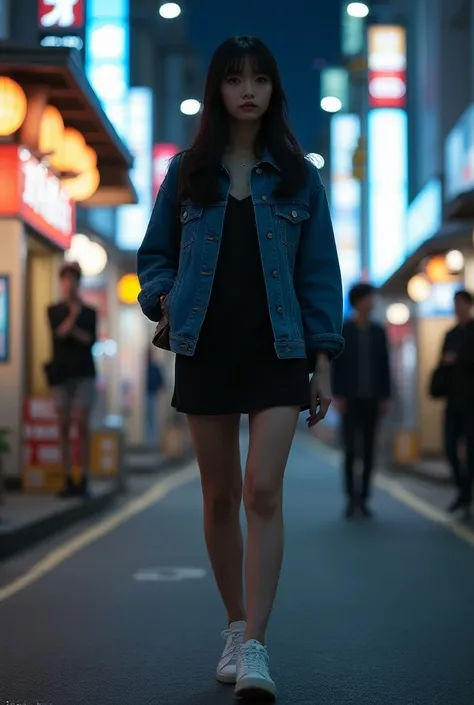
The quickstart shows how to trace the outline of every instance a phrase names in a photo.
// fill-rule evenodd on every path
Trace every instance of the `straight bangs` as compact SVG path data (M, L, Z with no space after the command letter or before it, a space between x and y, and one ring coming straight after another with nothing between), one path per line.
M246 64L250 66L252 72L256 75L262 75L266 76L274 83L279 83L278 71L276 62L266 49L256 44L251 45L242 43L229 45L225 54L221 57L220 70L222 82L230 76L240 76L244 71Z

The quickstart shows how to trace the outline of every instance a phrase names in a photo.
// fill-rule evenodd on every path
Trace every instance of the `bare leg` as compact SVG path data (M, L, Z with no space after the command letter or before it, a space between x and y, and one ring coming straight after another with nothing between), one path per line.
M71 451L70 438L71 412L70 407L66 407L58 410L59 418L60 445L62 461L64 468L66 480L70 480L72 476Z
M82 409L77 412L77 425L79 436L81 469L83 481L88 478L90 469L89 464L90 466L90 415L88 409Z
M246 570L247 606L248 616L247 621L246 640L254 639L265 645L265 635L276 592L281 569L284 537L282 507L283 481L285 469L300 409L292 406L265 410L251 415L250 420L250 446L247 462L244 486L244 498L248 527L248 534L245 566Z
M242 494L242 475L240 459L239 434L239 415L214 416L200 416L188 415L188 421L200 471L204 506L204 529L207 548L217 585L226 608L228 617L228 624L245 619L245 612L243 604L243 543L239 517Z

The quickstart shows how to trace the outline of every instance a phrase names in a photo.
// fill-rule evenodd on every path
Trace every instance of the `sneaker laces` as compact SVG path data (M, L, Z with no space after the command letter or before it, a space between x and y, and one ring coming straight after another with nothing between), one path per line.
M265 677L268 677L268 656L265 647L259 644L252 644L251 646L246 648L244 647L241 652L241 658L244 666L247 671L255 672Z
M239 649L243 641L244 633L243 631L232 630L230 629L226 629L221 634L223 639L227 641L227 653L232 653L232 658L236 657Z

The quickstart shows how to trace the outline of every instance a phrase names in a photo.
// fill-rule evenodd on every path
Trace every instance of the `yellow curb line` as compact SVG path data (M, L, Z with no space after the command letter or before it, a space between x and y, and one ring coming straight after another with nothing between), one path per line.
M160 480L144 493L131 501L95 525L85 530L53 550L38 562L23 575L0 589L0 603L15 595L35 582L81 550L111 532L119 526L163 499L171 492L191 482L198 477L198 470L195 460L181 470L177 471L168 477Z

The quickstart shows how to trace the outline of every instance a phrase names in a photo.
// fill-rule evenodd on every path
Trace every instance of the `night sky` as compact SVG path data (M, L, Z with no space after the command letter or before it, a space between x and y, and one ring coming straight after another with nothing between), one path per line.
M203 71L206 71L209 60L216 46L231 35L245 34L257 36L268 45L278 60L289 105L291 123L298 139L306 151L317 150L319 134L327 119L319 107L319 73L316 66L319 61L337 62L339 55L339 35L340 13L338 0L228 0L226 4L220 0L182 0L186 10L187 29L189 40L198 53Z

